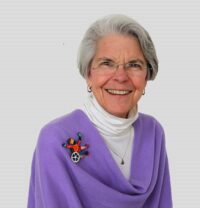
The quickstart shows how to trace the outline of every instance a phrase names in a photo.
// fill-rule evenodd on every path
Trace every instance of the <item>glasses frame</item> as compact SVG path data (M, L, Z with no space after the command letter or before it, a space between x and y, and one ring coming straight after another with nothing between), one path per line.
M123 66L123 69L130 75L143 75L145 71L146 73L148 68L146 62L137 58L132 59L128 62L123 64L120 64L109 58L105 57L102 58L98 58L96 64L99 66L94 67L90 67L94 70L98 70L96 71L101 72L104 74L115 74L117 70L118 70L120 66ZM129 69L133 66L130 67L131 64L136 64L135 69Z

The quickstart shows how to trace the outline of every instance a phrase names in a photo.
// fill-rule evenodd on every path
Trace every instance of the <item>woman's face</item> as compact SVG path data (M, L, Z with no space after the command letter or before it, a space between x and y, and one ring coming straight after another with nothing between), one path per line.
M137 61L137 63L142 64L146 66L146 62L140 47L138 40L134 37L117 34L110 34L100 39L97 43L96 52L92 61L89 76L87 80L88 85L91 86L94 95L100 105L109 113L115 116L124 118L127 117L129 111L135 106L142 95L144 89L146 85L146 79L147 72L146 67L144 70L140 70L136 69L136 71L125 70L122 64L131 63ZM110 65L110 62L115 64L120 66L110 74L107 70L102 70L101 66Z

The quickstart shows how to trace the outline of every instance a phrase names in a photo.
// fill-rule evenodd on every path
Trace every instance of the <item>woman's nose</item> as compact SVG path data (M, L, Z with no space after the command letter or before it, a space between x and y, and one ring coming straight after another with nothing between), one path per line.
M126 70L123 64L119 64L121 65L117 65L119 66L117 67L114 75L114 79L120 82L124 82L128 80L128 75Z

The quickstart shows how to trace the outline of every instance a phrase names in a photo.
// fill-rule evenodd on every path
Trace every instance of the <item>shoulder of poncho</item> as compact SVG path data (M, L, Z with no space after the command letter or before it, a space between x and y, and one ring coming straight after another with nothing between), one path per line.
M156 126L156 129L157 127L160 131L164 132L164 129L161 123L153 116L152 115L146 114L139 112L139 116L138 119L145 123L149 123L148 124Z
M80 125L80 118L81 116L84 120L86 116L81 110L77 109L69 113L58 117L50 121L43 125L43 128L42 126L41 131L58 130L65 129L67 127L73 126L73 124Z
M73 136L75 137L77 133L80 128L81 124L81 122L85 121L87 117L86 116L82 111L77 109L77 110L72 111L72 112L56 118L48 122L41 128L39 132L39 136L38 141L44 143L49 143L50 139L52 141L56 141L58 142L59 140L64 142L66 138Z

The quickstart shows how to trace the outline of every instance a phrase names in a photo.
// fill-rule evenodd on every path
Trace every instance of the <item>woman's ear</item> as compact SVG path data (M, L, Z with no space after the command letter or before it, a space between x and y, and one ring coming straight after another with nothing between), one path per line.
M144 89L147 85L147 80L145 80Z
M143 91L142 95L145 95L145 89L147 85L147 80L145 80Z
M91 78L91 73L89 69L89 72L86 78L87 86L91 87L92 83Z
M86 80L87 86L90 87L91 87L92 84L90 79L89 76Z

